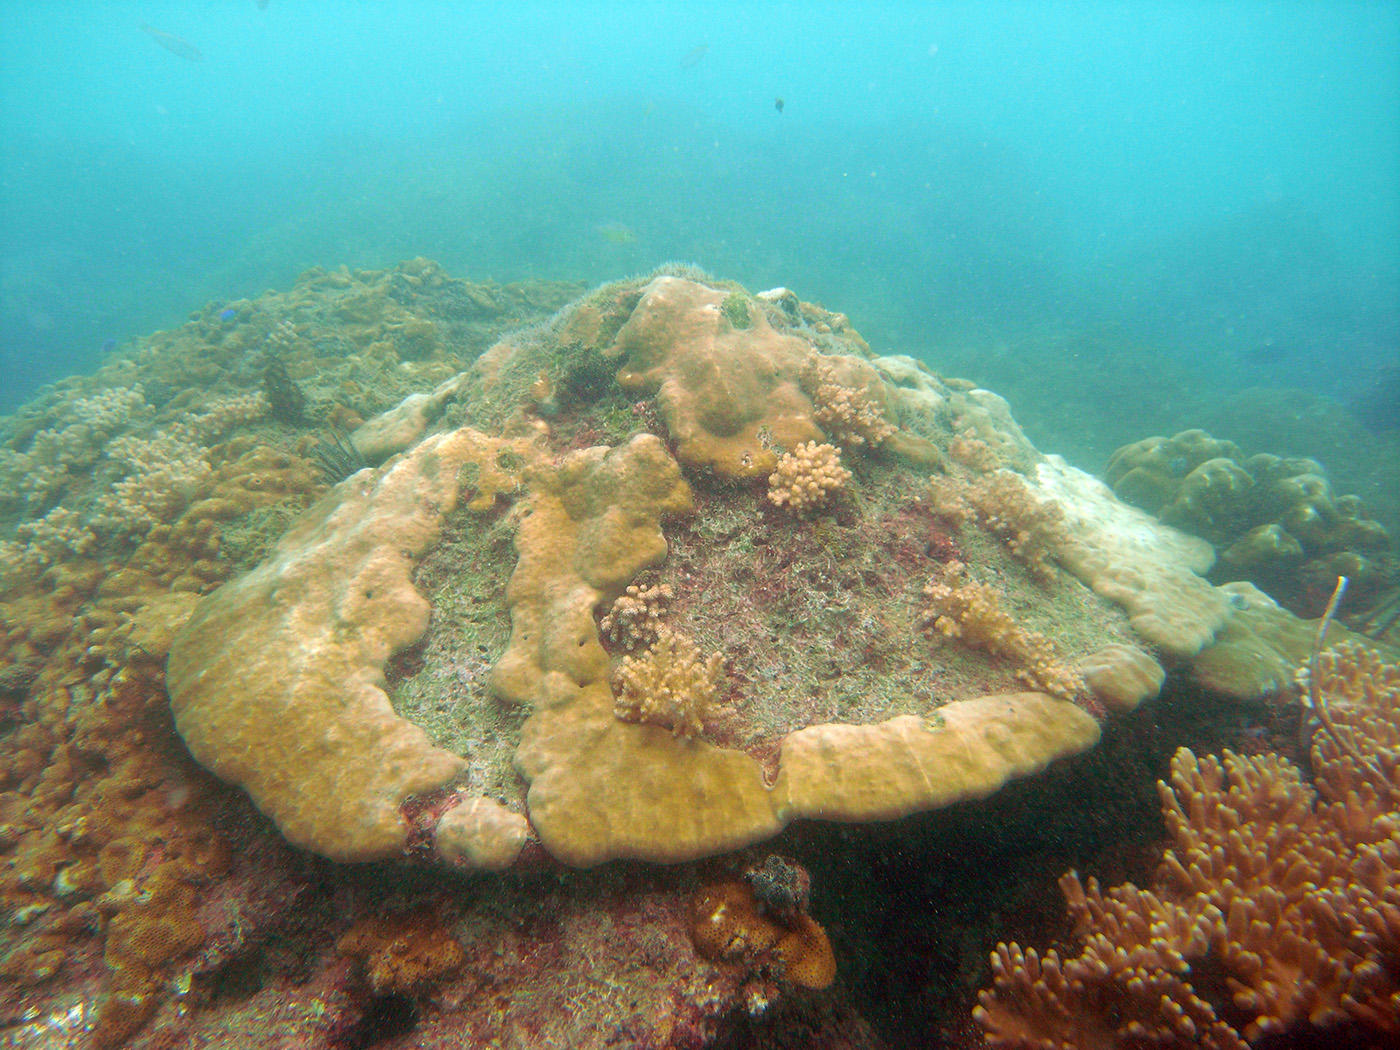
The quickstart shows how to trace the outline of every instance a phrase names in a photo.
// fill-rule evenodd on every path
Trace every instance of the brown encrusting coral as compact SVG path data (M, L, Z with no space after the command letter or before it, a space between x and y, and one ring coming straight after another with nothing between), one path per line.
M358 961L373 992L377 994L419 994L450 975L465 961L465 954L459 942L445 926L437 909L431 906L421 906L415 910L362 918L336 941L337 951Z
M710 961L739 964L753 980L777 978L805 988L826 989L836 979L836 959L825 931L806 912L805 896L784 895L776 906L772 900L771 877L764 872L773 867L770 857L767 867L745 873L744 881L728 880L703 887L694 899L691 932L698 953ZM788 877L806 880L806 873L788 860L783 868L796 870Z
M1172 762L1172 785L1160 784L1163 810L1172 839L1152 891L1125 884L1107 891L1070 873L1061 880L1080 946L1077 953L1000 944L992 958L994 988L983 992L976 1016L993 1046L1018 1050L1069 1050L1191 1045L1214 1050L1241 1050L1277 1036L1358 1039L1363 1046L1400 1036L1400 817L1394 801L1400 791L1400 665L1385 662L1373 651L1349 645L1322 654L1318 686L1335 720L1387 779L1379 785L1326 733L1313 736L1311 783L1297 767L1276 755L1201 757L1182 748Z

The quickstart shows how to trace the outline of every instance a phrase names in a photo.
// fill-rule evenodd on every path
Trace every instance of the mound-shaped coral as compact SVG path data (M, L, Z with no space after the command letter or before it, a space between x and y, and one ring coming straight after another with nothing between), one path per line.
M1249 580L1301 615L1319 615L1338 575L1352 579L1354 594L1372 591L1388 583L1390 538L1380 524L1369 518L1357 497L1334 495L1322 466L1311 459L1287 458L1261 453L1246 457L1233 442L1218 440L1199 430L1189 430L1170 438L1152 437L1116 450L1106 468L1106 479L1119 497L1158 516L1161 520L1212 542L1220 555L1212 578L1224 581Z
M1088 682L1103 682L1105 707L1129 708L1161 683L1143 644L1190 656L1222 623L1224 603L1198 575L1209 564L1191 542L1094 490L1090 479L1035 452L995 396L897 359L872 359L857 335L816 310L669 274L601 289L538 330L507 340L432 395L447 428L342 485L284 538L273 558L204 601L172 649L171 690L179 726L197 757L247 789L293 840L336 858L384 857L422 846L421 795L470 798L436 825L437 853L465 864L507 865L530 828L560 861L587 866L618 856L673 861L713 854L770 836L795 818L881 820L987 794L1099 739ZM1002 612L998 637L1034 640L1023 645L932 645L919 629L948 557L936 538L1034 596L1031 614ZM507 529L517 553L513 567L480 558L455 570L439 539L449 521L454 544ZM475 638L490 669L461 694L448 640ZM627 589L658 597L647 639L626 639ZM941 524L936 488L963 485L979 513ZM509 615L508 641L453 586L505 592L491 622ZM377 432L412 434L432 419L393 411ZM512 753L518 781L487 761ZM842 499L814 513L839 485Z

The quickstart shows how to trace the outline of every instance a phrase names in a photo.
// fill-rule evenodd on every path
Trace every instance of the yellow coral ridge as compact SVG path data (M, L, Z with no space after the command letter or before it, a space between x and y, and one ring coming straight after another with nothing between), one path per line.
M488 507L497 492L513 482L492 467L506 450L524 459L525 442L495 439L466 428L429 438L376 472L364 471L348 480L284 534L271 559L203 599L172 645L167 677L176 726L196 758L215 773L243 787L290 841L337 860L362 861L396 856L406 843L409 829L399 807L411 796L447 787L464 770L464 759L432 745L422 728L396 715L383 688L383 666L392 654L420 637L428 625L429 605L412 584L413 561L436 540L446 513L470 494L461 489L470 467L479 468L479 488L469 505ZM524 817L506 812L491 828L520 847Z

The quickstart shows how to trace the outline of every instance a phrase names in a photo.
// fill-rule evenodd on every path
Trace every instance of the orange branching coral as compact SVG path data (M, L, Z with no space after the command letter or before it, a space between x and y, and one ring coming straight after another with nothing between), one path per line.
M364 918L352 926L337 942L337 951L360 961L372 989L376 994L397 993L422 993L460 967L465 958L461 945L441 921L436 909L429 905L406 912Z
M802 515L809 514L825 506L834 494L840 491L851 478L851 474L841 464L839 451L833 445L806 442L780 457L776 471L770 475L768 498L774 505L786 507L796 514Z
M640 656L624 657L614 677L617 716L623 720L665 726L678 736L694 737L703 732L705 724L716 712L716 698L724 659L719 653L703 659L697 644L688 636L662 624L658 629L655 642Z
M1389 781L1379 785L1326 735L1315 738L1312 755L1317 777L1307 785L1296 767L1275 755L1200 758L1181 748L1172 761L1172 785L1158 784L1173 845L1164 856L1154 892L1128 884L1103 892L1093 878L1084 886L1073 872L1060 880L1084 950L1075 958L1002 944L993 955L994 988L983 992L976 1016L994 1047L1044 1050L1192 1045L1237 1050L1275 1036L1349 1032L1365 1041L1400 1036L1400 818L1388 790L1400 790L1400 668L1361 648L1342 646L1319 660L1320 686L1327 692L1332 715Z
M810 391L815 406L814 419L834 442L846 449L878 448L895 432L895 428L885 419L880 407L871 400L865 391L842 384L829 362L816 359L803 376L803 386Z
M607 614L602 617L599 626L604 636L615 645L629 652L651 645L657 640L667 605L674 594L669 584L652 584L645 586L633 583L612 604Z
M950 562L943 568L942 577L929 582L923 593L931 602L924 621L947 638L955 638L1004 658L1016 665L1016 677L1030 687L1063 699L1071 699L1085 692L1085 685L1081 677L1060 661L1050 640L1040 633L1025 628L1003 609L995 589L971 577L961 562Z
M1400 665L1384 662L1375 650L1346 642L1317 655L1318 690L1340 731L1349 738L1345 744L1322 732L1313 739L1319 789L1332 798L1344 798L1353 793L1370 801L1375 795L1386 796L1393 802L1400 798L1400 775L1395 767L1400 758ZM1349 749L1360 754L1365 765L1358 767L1353 755L1346 762L1337 761Z

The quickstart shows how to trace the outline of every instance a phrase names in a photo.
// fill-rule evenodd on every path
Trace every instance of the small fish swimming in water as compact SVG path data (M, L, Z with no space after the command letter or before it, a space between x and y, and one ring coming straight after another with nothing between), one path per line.
M781 114L783 112L785 103L783 97L776 97L774 103L774 105L777 112Z
M237 310L232 307L228 307L220 311L219 316L220 320L224 322L228 322L237 316Z
M181 38L144 23L139 27L160 45L173 54L191 61L202 61L202 54L198 48Z
M617 223L609 223L597 227L598 234L607 242L614 245L625 245L635 243L637 239L636 233L624 225Z

